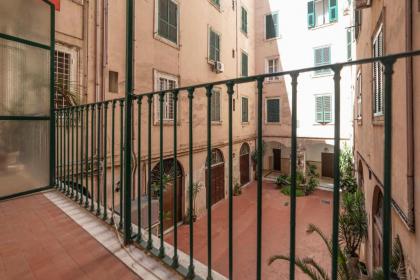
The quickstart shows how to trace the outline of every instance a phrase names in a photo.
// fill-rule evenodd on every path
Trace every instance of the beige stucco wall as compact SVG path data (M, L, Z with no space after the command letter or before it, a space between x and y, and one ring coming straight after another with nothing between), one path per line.
M409 200L414 198L415 204L414 208L416 221L420 218L418 203L420 196L418 181L419 170L418 166L420 155L418 145L414 144L415 175L414 197L410 192L410 187L407 179L409 150L407 144L410 139L407 129L407 83L406 64L404 60L400 60L394 65L393 88L393 101L392 172L392 197L398 207L393 207L394 210L401 209L402 215L393 210L392 215L393 236L398 235L400 236L409 272L409 279L419 279L420 265L418 261L420 249L418 222L416 224L415 232L410 232L404 220L409 214ZM383 119L373 117L372 110L372 65L364 65L360 68L362 72L362 98L363 114L361 122L355 125L355 150L356 160L362 162L364 178L364 186L366 206L369 216L369 237L367 243L367 253L366 260L371 270L373 265L372 246L372 204L374 191L376 186L381 186L383 182ZM362 10L362 18L361 33L357 43L357 57L362 58L372 56L372 37L377 28L382 12L383 16L385 47L385 54L401 52L406 50L406 27L404 19L406 18L406 1L397 1L382 0L373 2L371 7ZM414 143L415 143L420 135L416 124L420 119L418 107L420 97L419 84L420 65L417 57L414 61L413 83L414 91ZM413 49L420 49L418 32L420 17L418 6L418 1L411 1L413 6Z

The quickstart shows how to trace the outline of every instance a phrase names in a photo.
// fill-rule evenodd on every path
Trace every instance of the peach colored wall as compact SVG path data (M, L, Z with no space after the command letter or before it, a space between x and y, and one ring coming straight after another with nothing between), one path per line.
M372 108L372 65L364 65L360 68L362 75L363 113L362 120L359 124L355 124L355 150L356 160L363 162L364 184L366 207L369 214L369 238L367 242L367 263L372 270L372 203L375 186L381 186L383 179L383 119L379 117L373 117ZM395 63L393 81L393 112L392 179L392 198L406 217L408 214L409 188L407 178L407 121L406 106L407 102L406 65L404 59ZM382 12L384 26L385 54L389 54L406 51L405 22L406 13L405 1L379 0L381 1L372 1L372 6L362 10L362 23L360 36L357 43L357 57L362 58L372 56L372 46L371 42ZM402 243L410 276L410 279L418 279L420 274L419 255L420 250L419 227L417 222L415 233L409 232L403 219L397 211L392 211L393 236L399 235ZM414 90L414 127L415 142L420 135L416 124L420 120L417 106L419 98L419 83L420 65L417 57L414 61ZM419 171L418 166L420 155L417 145L415 144L415 158L416 163L414 195L415 207L415 220L420 218L419 206L420 194L418 190L418 177ZM412 1L413 7L413 49L420 49L419 40L420 36L415 30L419 28L420 15L418 11L418 1ZM372 171L369 179L369 169Z

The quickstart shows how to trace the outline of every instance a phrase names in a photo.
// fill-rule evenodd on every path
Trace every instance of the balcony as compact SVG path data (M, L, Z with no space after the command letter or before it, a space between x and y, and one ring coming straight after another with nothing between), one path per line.
M0 117L1 171L2 196L0 204L1 238L1 277L8 279L79 279L113 279L117 278L132 279L263 279L278 278L301 279L304 273L296 268L307 264L320 275L325 269L333 280L347 271L347 261L341 238L340 215L344 210L340 168L340 146L341 74L344 68L362 64L382 63L384 68L384 177L382 257L384 279L391 279L391 174L393 66L404 58L420 55L420 51L416 51L303 69L260 75L145 93L134 92L132 86L132 7L128 5L127 68L126 97L53 110L54 29L53 7L49 4L44 12L50 12L51 22L39 30L46 33L43 41L31 36L23 38L1 33L2 45L18 44L20 48L7 48L11 69L17 68L15 50L26 47L43 52L40 65L50 65L49 72L44 69L25 69L26 78L42 82L40 88L28 88L41 96L31 100L20 97L17 111L3 110ZM326 70L332 71L334 87L334 122L333 193L314 188L308 197L310 183L302 178L297 145L297 99L300 74ZM276 184L263 180L263 97L264 81L274 77L288 77L291 82L291 116L289 177L277 185L284 185L281 193ZM238 85L247 85L255 91L254 133L241 142L234 136L238 126L234 120L233 99ZM227 114L215 125L212 110L213 97L216 86L226 98ZM8 107L16 97L22 95L22 89L18 85L3 92ZM235 181L243 178L236 171L243 161L248 172L245 183L238 186ZM173 104L170 124L163 122L167 100ZM216 145L213 141L216 129L224 138L224 143ZM254 174L251 170L251 145L253 149ZM201 208L197 206L197 194L201 195ZM10 79L17 85L22 81ZM40 78L39 71L45 71Z

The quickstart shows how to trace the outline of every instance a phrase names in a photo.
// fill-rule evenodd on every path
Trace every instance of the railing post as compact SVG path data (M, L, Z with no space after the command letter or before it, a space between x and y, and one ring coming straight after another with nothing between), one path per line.
M194 88L188 88L189 110L189 193L189 242L189 250L190 248L189 255L190 255L188 271L186 278L189 279L193 279L195 276L194 266L193 259L194 261L193 254L194 250L193 249L194 242L193 231L194 227L193 214L193 186L194 182L193 177L193 108Z
M229 268L229 280L233 279L233 177L232 179L233 173L233 156L232 158L233 150L233 138L232 134L233 126L232 121L233 123L233 107L232 102L233 104L234 85L233 81L227 84L228 102L228 146L229 152L228 150L229 163L228 170L229 168L228 189L229 203L228 220L229 226L228 224L229 229L228 236L228 252L229 260L228 264Z
M257 83L258 112L257 121L257 260L256 279L260 280L262 271L261 267L261 263L262 253L261 255L262 247L262 147L263 143L262 138L262 114L263 102L262 98L263 92L263 86L264 78L258 78Z
M97 104L97 150L96 148L97 156L97 202L96 215L99 217L101 213L100 208L101 192L100 194L101 184L101 134L101 111L102 103Z
M159 95L159 132L160 130L159 137L159 193L159 226L160 244L158 256L159 258L163 258L165 254L164 249L163 232L163 190L164 192L163 179L164 173L163 166L163 106L165 94L161 92Z
M152 193L151 180L151 175L152 153L151 151L152 147L152 109L153 95L152 94L148 95L148 164L147 171L148 175L147 177L148 209L148 237L146 249L150 250L153 248L152 231L152 215L151 213L152 209L151 205L152 201L151 197Z
M213 86L211 85L206 87L207 103L207 175L208 173L207 180L207 223L207 265L208 271L207 280L212 280L212 235L211 237L212 229L212 216L211 210L212 206L211 201L212 203L211 192L211 165L212 161L211 157L212 153L211 140L211 101Z
M385 77L384 100L384 167L384 192L383 215L383 265L384 279L391 279L390 268L391 245L392 229L391 215L392 187L392 110L392 82L393 68L395 61L395 57L390 59L385 59L381 61L384 65L385 68L384 73Z
M50 145L50 164L49 162L50 172L49 183L50 187L54 186L56 182L56 176L55 174L56 170L55 157L56 153L55 136L55 107L55 61L55 6L50 4L50 70L50 116L50 139L49 137Z
M295 264L296 230L296 180L297 158L297 81L299 73L295 72L291 74L292 82L292 115L291 148L291 179L290 202L290 248L289 279L294 280L295 278Z
M137 151L138 149L137 156L137 218L138 232L136 240L140 244L142 240L141 223L142 225L141 209L142 205L141 204L141 133L141 129L142 100L142 96L139 96L137 100L137 108L138 112L137 119L138 122L137 127L137 138L138 136L137 143Z
M336 280L338 276L338 264L339 242L339 221L340 199L340 166L339 162L340 158L340 119L340 83L341 77L340 73L343 66L335 66L331 69L334 71L334 85L335 93L334 97L335 101L334 106L335 117L334 134L334 180L333 203L333 218L332 241L332 279Z
M178 231L177 227L178 219L178 193L177 178L178 174L177 149L177 124L178 126L177 119L177 111L178 97L179 91L175 90L173 93L173 98L174 112L173 119L174 117L173 125L174 131L173 129L174 145L173 147L174 151L174 169L173 192L174 196L173 213L174 239L174 253L171 266L175 268L179 267L178 254Z

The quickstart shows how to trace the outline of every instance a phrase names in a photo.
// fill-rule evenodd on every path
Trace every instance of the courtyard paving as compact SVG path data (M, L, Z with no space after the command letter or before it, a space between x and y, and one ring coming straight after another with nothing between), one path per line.
M282 194L273 183L264 182L263 186L262 227L262 279L289 279L288 262L280 261L268 266L267 261L270 256L277 254L289 255L290 210L289 197ZM234 197L233 204L233 231L234 279L255 279L256 271L256 233L257 217L256 213L257 191L256 182L253 182L243 189L242 195ZM306 231L308 224L312 223L317 225L326 234L331 235L332 207L332 192L317 190L312 195L297 198L296 243L297 256L306 257L312 257L328 271L330 270L330 255L320 238L314 234L308 235ZM212 265L215 270L226 276L228 275L228 200L226 199L213 206L212 215ZM207 264L207 215L202 215L194 224L194 257L203 263ZM189 225L182 225L178 232L178 246L184 253L189 253ZM307 279L300 271L296 268L296 279ZM173 243L173 235L169 233L166 237L166 242Z

